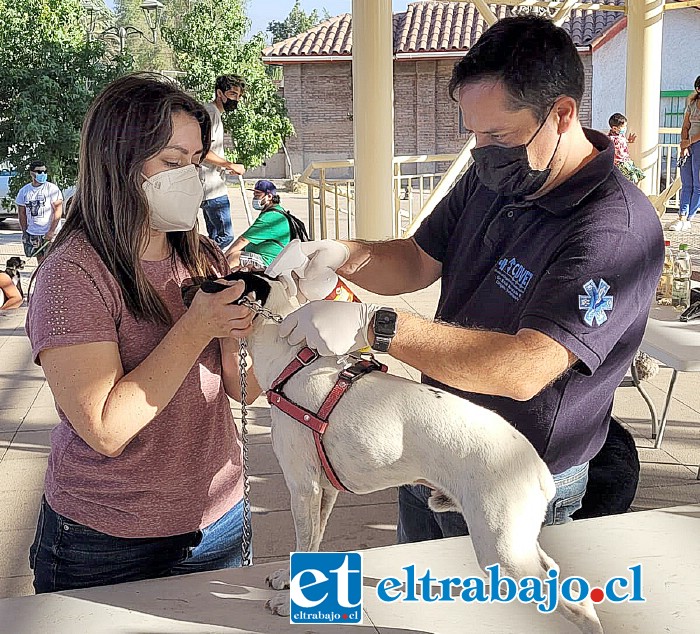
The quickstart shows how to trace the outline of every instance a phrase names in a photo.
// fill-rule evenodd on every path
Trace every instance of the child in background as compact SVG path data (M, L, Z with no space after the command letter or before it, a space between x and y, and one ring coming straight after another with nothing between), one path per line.
M610 117L609 122L610 129L608 135L611 139L614 145L615 151L615 156L614 161L616 165L627 179L636 184L640 182L645 176L642 170L635 165L631 159L629 154L628 143L633 143L636 139L636 134L632 133L627 137L627 119L622 113L615 113Z

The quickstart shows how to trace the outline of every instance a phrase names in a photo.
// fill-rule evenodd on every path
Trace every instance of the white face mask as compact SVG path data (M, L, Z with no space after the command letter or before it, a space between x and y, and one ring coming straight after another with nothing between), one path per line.
M151 214L151 227L156 230L165 232L184 231L190 231L195 225L203 197L203 187L195 165L191 164L180 168L161 172L149 178L144 177L143 188L148 201Z

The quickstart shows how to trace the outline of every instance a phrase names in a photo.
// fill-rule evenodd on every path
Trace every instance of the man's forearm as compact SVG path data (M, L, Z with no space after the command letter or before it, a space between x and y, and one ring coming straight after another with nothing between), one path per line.
M22 206L18 206L18 218L21 230L25 234L27 230L26 207Z
M217 167L226 167L230 163L226 159L221 157L212 151L209 151L204 159L205 162Z
M339 274L362 288L377 294L391 296L411 292L425 288L434 282L440 274L436 267L426 267L422 262L426 257L411 238L381 242L342 241L350 250L350 257L345 265L338 270Z
M408 364L441 383L464 391L508 397L517 400L529 400L567 369L575 360L562 345L535 331L522 331L515 335L487 331L471 330L447 324L432 322L411 314L400 313L397 330L389 351L392 356Z
M54 235L55 232L62 217L62 206L57 206L54 210L52 221L46 234Z

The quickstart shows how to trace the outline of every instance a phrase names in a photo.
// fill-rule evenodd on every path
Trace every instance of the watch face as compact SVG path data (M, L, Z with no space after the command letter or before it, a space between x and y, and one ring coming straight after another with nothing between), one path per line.
M383 335L394 336L395 335L397 315L394 311L380 310L375 314L375 332L378 334Z

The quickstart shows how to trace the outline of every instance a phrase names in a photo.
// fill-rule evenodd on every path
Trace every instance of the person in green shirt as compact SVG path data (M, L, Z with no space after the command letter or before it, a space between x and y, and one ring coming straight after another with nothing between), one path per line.
M253 207L260 212L254 223L226 250L225 254L230 265L234 268L245 266L257 268L266 268L291 240L289 222L280 203L280 197L277 193L275 185L269 180L258 180L255 185L254 190Z

